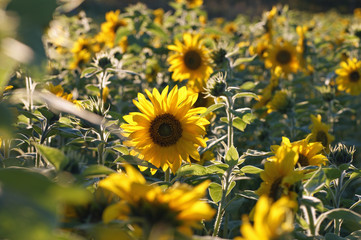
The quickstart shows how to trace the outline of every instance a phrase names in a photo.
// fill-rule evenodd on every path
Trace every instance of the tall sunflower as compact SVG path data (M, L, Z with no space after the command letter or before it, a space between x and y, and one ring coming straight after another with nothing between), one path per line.
M135 169L129 165L125 165L126 172L110 174L106 179L99 181L99 186L108 190L120 197L120 201L108 207L103 214L103 221L107 223L113 220L131 220L143 229L143 239L150 239L148 235L160 230L166 233L174 230L187 235L192 235L192 227L200 227L200 220L210 220L213 216L215 212L206 202L200 199L205 196L210 181L205 181L194 188L186 184L181 184L177 183L165 190L155 184L148 184L142 175Z
M287 197L283 197L276 201L274 201L270 198L265 195L262 195L257 202L255 207L254 218L254 222L253 227L249 220L248 216L243 216L242 224L241 229L242 237L235 238L235 240L253 240L288 239L284 237L289 235L293 230L294 226L293 213L292 209L293 209L297 206L296 202L292 201Z
M316 166L325 164L327 160L327 157L321 153L324 148L321 142L315 142L309 143L310 138L310 134L309 136L302 140L294 142L291 143L290 140L286 137L282 137L282 140L281 145L284 145L290 147L295 150L298 154L299 155L298 160L296 164L300 166L307 166L311 165ZM280 146L280 145L274 145L270 147L273 153L277 152L277 151Z
M359 95L361 92L361 61L359 61L355 58L351 58L353 59L347 59L347 61L344 61L340 63L341 68L337 69L335 71L338 76L336 79L337 86L338 90L343 91L352 95Z
M291 73L295 73L297 72L299 68L299 64L298 55L296 49L297 48L290 43L290 42L284 40L280 40L275 44L270 46L268 50L268 54L265 60L265 63L266 67L276 70L279 68L283 71L282 72L286 74Z
M199 117L199 114L205 111L204 107L195 108L191 108L196 102L198 95L194 94L188 97L186 86L179 89L176 85L168 94L168 85L160 94L157 89L153 89L152 93L146 90L146 93L150 101L146 99L143 94L138 93L138 101L132 100L141 112L133 112L123 118L128 123L121 126L125 132L125 136L130 140L124 143L135 148L132 154L138 154L139 157L151 163L158 168L165 170L169 167L174 174L180 166L183 160L190 162L190 157L198 161L200 160L200 156L197 150L198 146L207 147L203 136L206 134L205 127L210 122L204 118Z
M311 119L312 123L309 127L311 131L310 141L313 142L321 142L324 147L325 147L327 152L329 152L329 146L332 141L334 141L335 137L329 133L330 126L324 123L322 123L322 119L321 115L318 114L317 116L311 115Z
M297 195L293 190L293 186L299 181L303 178L303 173L294 169L295 164L298 160L298 154L295 150L290 147L286 145L281 145L277 150L274 156L269 158L264 167L264 171L260 173L260 176L263 181L260 187L256 192L260 197L264 194L270 196L273 200L277 200L283 196L288 196L292 199L296 199Z
M197 81L205 83L208 79L213 70L211 66L211 60L209 51L203 44L200 38L199 34L184 33L183 36L183 43L178 40L175 41L175 45L169 45L167 48L173 52L167 60L170 65L168 71L173 72L172 77L174 81L182 81L186 79Z

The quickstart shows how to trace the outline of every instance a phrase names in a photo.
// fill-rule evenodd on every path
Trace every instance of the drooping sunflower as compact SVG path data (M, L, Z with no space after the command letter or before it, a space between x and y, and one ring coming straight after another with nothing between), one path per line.
M175 45L169 45L167 48L173 52L167 60L170 65L168 71L172 72L172 77L174 81L182 81L188 79L193 81L206 82L213 71L211 64L211 60L209 51L203 44L200 38L199 34L184 33L183 36L183 43L178 40L175 40Z
M337 86L338 90L343 91L352 95L359 95L361 92L361 61L359 61L355 58L354 58L341 62L340 67L342 68L336 69L335 73L339 76L336 79Z
M132 112L124 118L127 123L121 126L125 132L125 136L130 140L124 143L135 148L132 154L138 154L139 157L151 163L158 168L165 170L169 167L174 174L180 166L183 160L190 162L190 157L198 161L200 160L200 156L197 150L198 146L207 147L203 136L206 134L205 127L210 122L198 115L207 109L202 107L196 108L192 108L197 99L197 94L188 96L186 86L179 89L176 85L168 94L168 85L160 94L157 89L153 89L152 93L147 90L145 91L150 101L142 94L138 92L138 101L132 100L141 112Z
M280 39L282 40L277 41L276 44L270 46L268 50L268 54L265 60L265 64L267 68L271 68L277 71L277 68L280 68L282 72L286 74L291 73L295 73L297 72L299 68L299 64L298 55L296 49L295 45L294 47L290 42Z
M283 197L276 201L274 201L266 195L262 195L257 202L255 207L254 218L254 222L252 227L248 216L243 216L241 229L242 237L235 238L235 240L254 240L287 239L286 236L290 234L293 230L294 226L293 209L297 207L297 203L291 200L287 197Z
M311 165L316 166L323 165L327 162L327 158L326 156L322 154L324 148L321 142L315 142L309 143L310 137L312 135L308 135L305 139L291 143L289 139L286 137L282 137L282 140L281 145L284 145L288 146L295 150L298 154L299 156L296 165L302 166L302 167ZM272 152L276 152L280 146L280 145L272 145L271 148Z
M322 144L325 148L328 153L329 151L329 146L331 142L335 139L335 137L329 133L330 126L326 124L321 122L322 118L319 114L317 116L311 115L312 124L309 127L311 131L310 141L313 142L321 142Z
M295 150L290 147L286 145L281 145L277 150L274 156L268 158L264 166L264 171L260 172L260 176L263 181L260 186L256 193L260 196L266 194L275 201L284 196L288 196L292 199L296 199L297 195L295 191L293 191L293 187L297 182L301 180L303 176L302 172L294 169L295 164L298 160L298 154Z
M200 220L210 220L213 216L215 212L206 202L200 199L205 196L210 181L205 181L194 187L184 184L176 183L172 186L164 190L159 186L155 184L148 184L142 175L135 169L129 165L125 165L125 172L111 174L106 179L99 181L99 186L108 190L120 197L120 201L108 207L103 214L103 220L106 224L113 220L131 220L143 229L143 239L157 239L155 238L148 238L150 234L161 230L166 233L175 230L187 235L192 235L192 227L200 227Z

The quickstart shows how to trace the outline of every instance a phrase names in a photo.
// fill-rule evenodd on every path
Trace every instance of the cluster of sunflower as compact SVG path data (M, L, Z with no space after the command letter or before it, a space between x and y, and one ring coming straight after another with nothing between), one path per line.
M252 22L244 14L231 21L222 18L208 19L202 0L178 0L169 3L173 10L151 9L141 3L105 13L104 21L89 18L84 11L65 15L58 9L43 36L48 66L42 80L19 68L11 77L9 85L1 91L0 108L14 115L12 136L0 134L0 203L10 204L8 210L0 212L0 238L17 239L199 239L203 238L232 239L354 239L360 236L361 227L359 152L361 138L358 133L360 125L361 61L361 9L356 9L353 15L342 15L332 12L325 14L309 14L291 10L286 6L276 6ZM33 221L33 227L19 233L16 222L24 227ZM7 216L14 210L14 221ZM43 194L49 198L49 204L44 199Z

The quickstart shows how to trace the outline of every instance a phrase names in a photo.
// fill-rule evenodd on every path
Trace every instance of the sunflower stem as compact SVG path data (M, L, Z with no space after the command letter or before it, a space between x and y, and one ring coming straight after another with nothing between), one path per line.
M169 168L163 173L165 173L165 177L164 181L170 183L170 168Z
M232 145L233 147L233 114L231 112L232 106L233 108L233 103L231 97L228 96L224 99L226 99L226 109L228 124L228 136L227 140L228 146L228 150Z
M314 210L310 207L312 206L306 206L307 214L308 218L309 230L312 236L316 235L315 234L315 217Z

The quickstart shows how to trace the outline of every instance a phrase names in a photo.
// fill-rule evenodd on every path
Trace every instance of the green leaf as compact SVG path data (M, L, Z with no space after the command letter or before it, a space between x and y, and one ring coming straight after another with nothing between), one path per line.
M232 181L228 188L226 195L227 197L229 194L235 186L236 185L236 181Z
M361 239L361 230L358 230L353 232L345 238L348 240L357 240Z
M262 169L251 165L247 165L245 166L240 169L243 173L252 174L258 174L262 172L264 170Z
M241 197L250 199L255 200L257 201L259 197L254 191L248 190L246 190L236 195L242 196Z
M112 149L123 154L124 155L129 155L129 151L127 147L121 146L114 146L116 147L112 147Z
M47 120L51 120L54 116L54 113L53 113L49 110L47 108L43 107L44 108L40 108L36 109L41 113L41 115L47 119Z
M167 38L168 36L168 35L159 25L152 23L148 25L148 30L153 33L153 34L163 38Z
M150 168L157 169L154 165L146 161L140 159L134 156L128 155L124 155L122 156L118 156L118 158L113 162L128 163L126 164L137 165L142 166Z
M233 126L240 130L240 131L244 131L244 130L248 124L240 118L238 117L237 117L233 119Z
M54 233L59 226L58 222L59 218L58 214L65 204L85 204L90 200L91 196L89 192L80 188L59 186L40 173L23 168L9 168L5 169L0 169L0 183L1 187L0 202L0 206L7 206L0 208L0 231L1 239L33 239L40 240L59 239L54 236Z
M228 150L225 157L225 163L226 163L230 166L235 166L238 162L239 155L237 149L232 145Z
M113 173L115 173L115 171L114 170L102 165L89 165L82 173L83 176L87 178L103 177Z
M102 70L97 69L99 68L93 67L89 67L85 69L82 72L80 77L83 78L83 77L88 78L94 75L95 74L99 73Z
M241 91L242 90L250 90L254 89L256 85L255 84L255 83L251 81L248 81L244 83L240 86Z
M243 63L251 62L252 61L255 59L256 55L254 55L254 56L246 58L238 58L232 65L232 67L235 67Z
M63 152L58 149L46 146L45 145L35 144L35 146L40 154L42 155L44 159L51 163L58 171L61 170L63 170L65 166L69 163L69 159L65 156Z
M326 212L320 215L317 220L315 224L316 234L318 234L322 223L325 219L329 219L331 220L336 219L347 220L348 227L358 229L360 229L361 223L361 215L351 210L343 208L336 208L338 209L333 209Z
M245 123L249 124L256 118L255 115L254 115L251 113L247 113L243 115L242 119Z
M256 93L250 92L240 92L242 93L237 93L234 95L233 95L232 99L234 100L238 98L250 97L255 99L257 100L259 99L258 95L254 94Z
M326 210L323 205L322 201L319 199L315 197L311 196L303 196L301 200L302 204L303 204L307 206L311 206L318 210L318 211L323 212Z
M213 182L209 185L209 193L212 200L216 203L218 203L222 198L222 186L220 184Z
M308 193L308 195L312 195L311 194L316 192L322 188L325 185L326 181L326 176L322 170L321 167L319 170L315 171L315 172L309 180L304 184L304 188Z
M333 233L326 233L325 236L325 240L346 240L346 239L337 235Z
M204 117L208 115L209 113L214 111L220 108L225 106L224 103L216 103L218 104L214 104L209 107L208 107L206 111L199 116Z
M118 28L115 39L115 43L117 43L123 38L121 37L127 36L131 34L131 30L127 28L119 27L121 28Z
M197 164L194 164L190 165L185 165L180 168L177 172L176 175L177 177L188 176L201 176L215 174L223 174L229 167L229 165L225 164L216 164L208 166L205 166L207 167Z
M339 178L341 174L341 171L337 168L323 168L324 173L325 173L327 178L329 181Z

